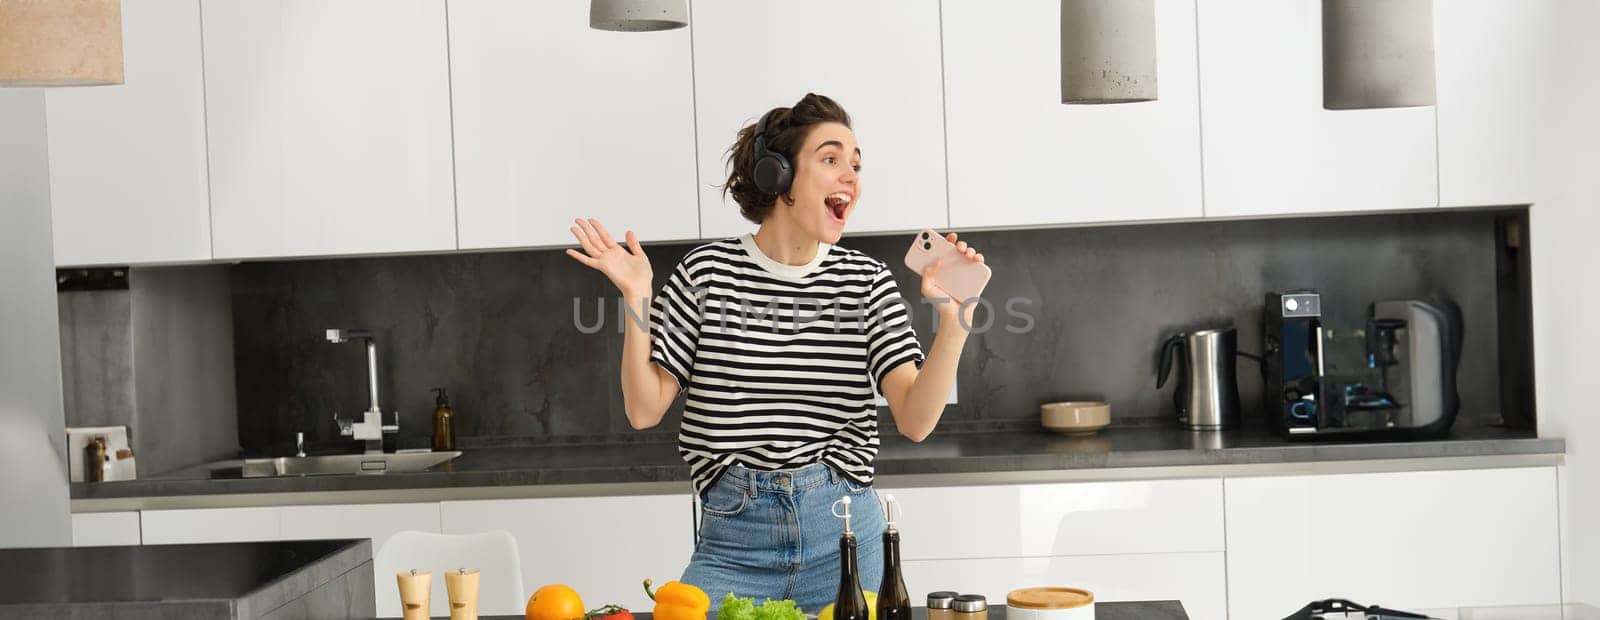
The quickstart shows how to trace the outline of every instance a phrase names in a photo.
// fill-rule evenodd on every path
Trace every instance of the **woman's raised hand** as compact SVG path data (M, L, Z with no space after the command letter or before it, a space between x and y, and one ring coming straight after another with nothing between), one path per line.
M566 250L567 254L583 264L604 273L626 298L650 295L653 284L653 272L649 262L632 231L627 231L625 236L626 246L616 243L597 219L583 219L579 218L570 230L581 245L582 251L571 249Z

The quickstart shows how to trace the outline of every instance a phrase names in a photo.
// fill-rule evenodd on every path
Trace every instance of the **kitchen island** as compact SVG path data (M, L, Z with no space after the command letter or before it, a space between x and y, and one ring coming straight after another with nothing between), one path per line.
M1188 620L1189 618L1180 602L1176 601L1135 601L1102 603L1096 605L1096 620ZM988 609L988 620L1004 620L1006 609L1004 605L994 605ZM926 608L916 607L912 611L912 620L926 620ZM523 620L524 616L479 616L484 620ZM652 620L652 613L635 613L635 620ZM708 620L716 620L715 612L708 614Z
M332 619L367 619L375 616L371 541L367 540L327 540L113 547L0 549L0 564L13 567L11 575L0 582L0 619L115 618L121 620L210 618L251 619L327 618Z

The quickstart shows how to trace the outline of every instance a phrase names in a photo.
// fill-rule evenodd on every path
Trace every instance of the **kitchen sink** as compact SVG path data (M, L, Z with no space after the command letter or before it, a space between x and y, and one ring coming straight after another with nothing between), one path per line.
M286 476L344 475L419 472L447 462L460 456L461 451L431 452L327 455L320 456L284 457L243 460L240 474L246 478Z

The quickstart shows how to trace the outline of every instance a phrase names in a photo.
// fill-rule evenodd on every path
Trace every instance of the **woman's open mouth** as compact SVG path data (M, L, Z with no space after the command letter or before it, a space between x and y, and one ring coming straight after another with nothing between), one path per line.
M849 206L853 200L853 196L846 192L837 192L827 196L824 201L830 215L836 222L843 223Z

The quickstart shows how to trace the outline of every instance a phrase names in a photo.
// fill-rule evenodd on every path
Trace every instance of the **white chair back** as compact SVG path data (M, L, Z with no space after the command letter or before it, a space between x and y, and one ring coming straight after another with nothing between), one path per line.
M526 605L519 554L515 538L509 532L499 531L453 535L404 530L390 538L377 553L373 562L377 595L376 606L379 618L400 617L402 612L395 574L413 569L431 572L430 616L449 616L448 598L443 573L460 568L480 570L479 615L524 615Z

